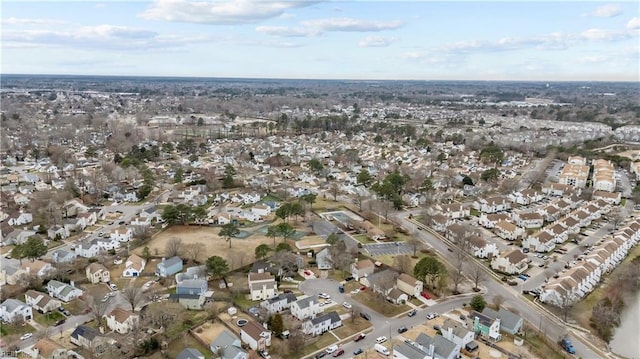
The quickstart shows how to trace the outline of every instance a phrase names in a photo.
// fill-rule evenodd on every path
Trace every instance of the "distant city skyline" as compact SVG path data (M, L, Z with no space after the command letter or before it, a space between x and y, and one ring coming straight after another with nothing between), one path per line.
M133 2L115 1L3 1L1 17L1 73L6 74L50 74L151 76L390 80L522 80L545 81L640 81L640 8L636 2L546 1L531 2L433 1L273 1L223 0L217 1L158 0Z

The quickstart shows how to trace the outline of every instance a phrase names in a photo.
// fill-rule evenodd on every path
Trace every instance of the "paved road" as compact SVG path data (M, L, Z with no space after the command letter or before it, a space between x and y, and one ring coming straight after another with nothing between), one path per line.
M374 347L375 339L380 336L385 336L390 339L398 334L397 329L402 326L409 328L426 322L426 314L430 312L435 312L439 314L445 313L462 306L462 304L469 301L469 297L453 297L443 302L436 304L425 309L418 309L417 315L410 317L404 314L397 317L386 317L365 307L360 305L357 301L351 299L351 293L339 293L338 289L339 283L331 279L309 279L299 284L300 290L306 294L311 295L323 292L329 294L334 303L333 305L339 306L346 301L355 306L359 306L360 311L368 313L371 317L373 331L367 334L366 338L358 342L348 341L342 346L347 356L351 355L356 348L361 348L365 349Z
M487 280L483 283L487 290L486 300L491 301L494 296L501 295L505 300L506 306L520 313L524 319L536 327L540 327L549 338L554 341L562 335L567 333L567 326L556 318L550 315L545 311L520 296L519 292L520 288L515 289L512 287L506 286L496 279L495 275L489 270L478 262L474 260L468 262L468 265L474 265L479 266L485 270L489 275ZM437 250L444 259L450 262L454 262L454 254L447 251L448 245L427 231L417 231L418 238L427 243ZM576 349L576 356L586 358L596 358L601 356L569 333ZM410 228L412 224L406 219L407 212L397 214L397 219L402 222L404 228Z

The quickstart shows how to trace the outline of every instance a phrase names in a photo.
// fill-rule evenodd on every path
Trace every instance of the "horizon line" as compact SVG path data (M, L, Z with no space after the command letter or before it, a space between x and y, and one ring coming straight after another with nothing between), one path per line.
M603 83L640 83L640 79L636 80L591 80L587 79L571 80L543 80L521 79L404 79L400 78L396 79L381 79L372 78L368 79L354 78L334 78L330 77L324 78L302 77L252 77L232 76L228 77L222 76L205 76L183 75L125 75L111 74L107 75L103 74L69 74L21 73L0 73L0 81L3 76L23 76L76 77L116 77L139 78L169 78L192 79L220 79L243 80L287 80L310 81L351 81L366 82L370 81L383 82L403 81L414 82L439 82L443 81L448 82L529 82L552 83L588 82Z

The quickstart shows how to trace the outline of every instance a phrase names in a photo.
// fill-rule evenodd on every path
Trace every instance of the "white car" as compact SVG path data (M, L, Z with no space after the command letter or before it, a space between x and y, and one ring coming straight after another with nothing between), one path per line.
M110 289L113 291L117 291L118 289L116 285L112 283L110 284L109 285Z
M436 314L438 313L432 312L428 314L427 314L426 318L429 320L434 319L440 315Z
M343 308L344 307L347 309L351 309L352 307L352 305L348 302L344 302L343 304Z
M23 335L20 338L21 340L25 340L31 338L33 335L33 333L27 333Z
M320 293L318 294L319 298L325 299L329 299L330 297L330 295L326 293Z
M377 338L376 339L376 343L380 344L385 342L387 341L387 337L385 336L381 336Z

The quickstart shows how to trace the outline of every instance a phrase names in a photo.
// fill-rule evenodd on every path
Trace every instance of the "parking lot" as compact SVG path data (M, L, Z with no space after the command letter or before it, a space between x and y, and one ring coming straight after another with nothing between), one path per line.
M409 254L413 254L413 247L407 244L400 242L394 242L390 243L384 243L366 244L362 246L371 256L392 255Z

